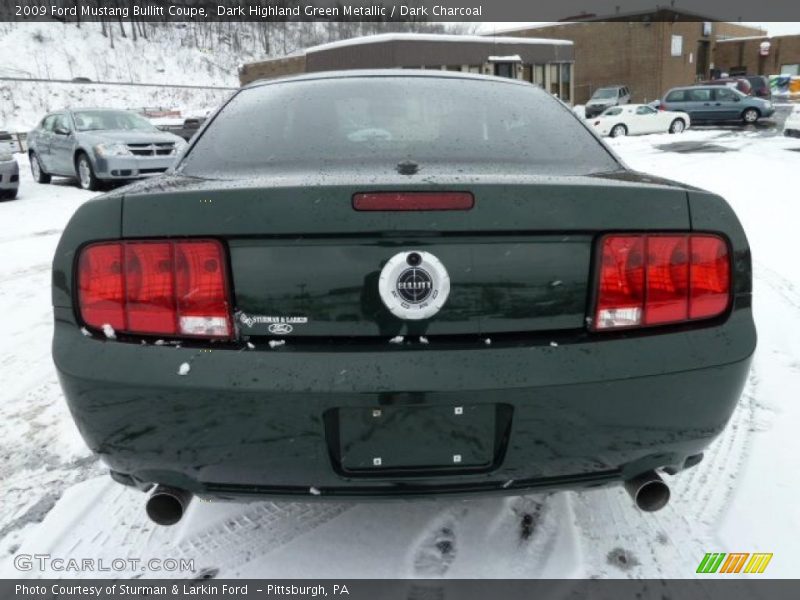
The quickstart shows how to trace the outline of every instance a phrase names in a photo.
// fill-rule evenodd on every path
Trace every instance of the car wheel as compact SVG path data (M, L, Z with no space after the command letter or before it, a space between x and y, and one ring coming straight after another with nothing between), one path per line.
M89 157L84 153L80 153L77 158L76 163L76 169L78 177L78 182L80 187L85 190L92 191L97 191L99 188L99 182L94 173Z
M628 131L626 125L618 124L613 127L610 133L610 136L616 138L614 137L626 136Z
M760 116L760 114L758 110L754 108L747 108L742 114L742 118L745 124L751 124L756 123Z
M682 133L685 129L685 123L682 119L678 118L673 121L670 126L669 131L670 134L677 134Z
M39 158L35 152L31 152L29 156L31 171L34 181L41 184L47 184L51 182L51 176L44 171L41 165Z

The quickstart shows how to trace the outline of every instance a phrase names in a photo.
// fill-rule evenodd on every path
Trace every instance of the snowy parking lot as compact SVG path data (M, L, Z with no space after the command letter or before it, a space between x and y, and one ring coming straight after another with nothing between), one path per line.
M63 400L51 359L50 263L61 232L74 209L93 196L62 179L43 186L32 182L26 158L21 158L21 189L17 201L0 203L0 347L0 456L0 576L59 576L59 571L17 571L14 555L47 553L62 558L179 558L194 560L194 571L134 570L110 575L186 577L398 577L585 578L602 577L691 578L705 552L774 552L766 577L794 577L800 527L800 468L795 457L800 448L800 263L797 243L800 215L796 176L800 168L800 140L767 135L762 130L714 127L669 134L614 139L608 143L634 169L685 182L721 194L732 204L743 223L753 251L755 316L760 340L747 387L729 424L698 466L669 480L673 501L658 514L639 513L621 487L582 492L560 492L513 498L372 503L294 502L240 504L192 502L186 517L173 528L160 528L146 519L143 494L112 482L82 443ZM92 577L95 573L68 572L71 577Z

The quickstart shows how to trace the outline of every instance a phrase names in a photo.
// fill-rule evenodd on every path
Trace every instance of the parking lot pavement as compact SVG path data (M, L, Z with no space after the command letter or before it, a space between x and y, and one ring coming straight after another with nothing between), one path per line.
M692 125L691 129L702 131L714 130L719 131L727 131L733 134L737 134L741 132L750 133L757 133L765 137L770 137L783 134L783 128L787 118L794 108L794 104L784 103L779 104L775 104L775 113L769 118L763 118L758 120L755 124L745 125L735 122L729 122L711 123L699 125Z

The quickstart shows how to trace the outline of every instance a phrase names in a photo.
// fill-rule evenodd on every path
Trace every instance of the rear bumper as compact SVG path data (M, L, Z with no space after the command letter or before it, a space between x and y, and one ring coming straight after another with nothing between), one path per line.
M589 336L549 339L481 342L458 348L438 346L434 337L430 344L399 347L386 343L374 348L313 348L289 339L285 346L211 350L108 341L81 335L70 310L57 308L53 353L59 377L75 421L86 442L122 480L140 485L155 482L181 487L200 495L224 497L321 495L353 498L486 493L516 494L523 490L602 485L660 467L678 472L724 429L745 383L756 338L749 305L733 311L728 320L715 326L643 336L620 336L599 341ZM411 406L473 406L501 404L508 418L498 430L496 460L485 469L435 469L397 474L377 470L355 473L343 469L336 439L337 409ZM435 440L455 452L472 441L445 435ZM192 367L186 376L177 375L184 361ZM393 451L403 453L402 442Z
M0 162L0 190L16 190L19 186L19 171L17 161L8 161L6 162Z

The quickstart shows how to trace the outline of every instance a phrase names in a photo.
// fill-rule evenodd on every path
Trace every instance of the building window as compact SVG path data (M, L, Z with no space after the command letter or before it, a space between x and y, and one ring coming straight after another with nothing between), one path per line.
M532 65L528 64L524 64L522 70L522 79L527 82L533 82L532 75L533 77L532 69Z
M797 76L800 75L800 64L782 64L781 67L780 74L783 75Z
M533 65L533 82L543 88L545 84L545 65Z
M501 77L511 78L515 78L515 64L507 62L499 62L495 64L495 75Z
M569 63L563 63L561 66L561 85L560 98L565 102L572 102L571 93L571 69L572 65Z
M683 44L683 36L679 35L672 35L671 40L671 57L677 57L682 56Z
M560 87L560 64L550 64L550 93L559 97Z

